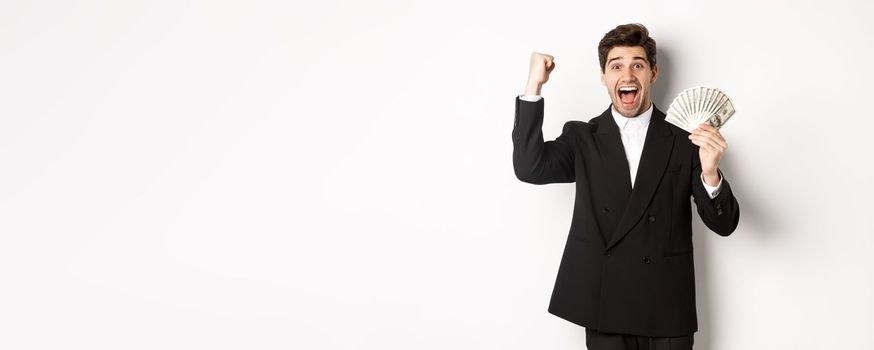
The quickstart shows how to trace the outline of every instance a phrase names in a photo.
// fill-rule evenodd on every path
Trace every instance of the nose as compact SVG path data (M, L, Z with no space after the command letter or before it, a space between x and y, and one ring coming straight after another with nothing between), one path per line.
M630 68L626 68L622 70L620 77L623 82L632 82L636 79L635 78Z

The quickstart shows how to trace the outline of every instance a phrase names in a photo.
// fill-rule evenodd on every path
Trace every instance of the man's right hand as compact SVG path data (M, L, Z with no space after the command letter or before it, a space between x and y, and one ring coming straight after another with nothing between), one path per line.
M530 59L529 74L528 81L526 86L525 95L540 95L541 87L548 81L550 72L555 68L554 57L550 55L536 52L532 52Z

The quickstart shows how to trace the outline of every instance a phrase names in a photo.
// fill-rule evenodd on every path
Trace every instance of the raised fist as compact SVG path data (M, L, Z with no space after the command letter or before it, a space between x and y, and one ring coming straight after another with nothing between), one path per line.
M530 58L529 75L526 90L526 94L533 95L540 95L540 87L548 81L550 72L555 68L554 57L550 55L536 52L532 52Z

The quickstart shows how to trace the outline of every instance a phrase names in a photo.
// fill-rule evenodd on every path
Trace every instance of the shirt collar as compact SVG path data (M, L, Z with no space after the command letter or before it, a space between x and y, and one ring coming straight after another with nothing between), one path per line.
M650 103L650 107L645 111L635 117L630 118L623 116L611 105L611 113L616 123L620 130L625 130L625 127L628 126L639 128L645 127L649 124L653 111L653 105L654 104Z

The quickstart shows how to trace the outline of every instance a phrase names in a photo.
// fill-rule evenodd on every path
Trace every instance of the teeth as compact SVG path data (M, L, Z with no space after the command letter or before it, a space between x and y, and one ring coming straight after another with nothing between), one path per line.
M621 87L620 86L619 91L635 91L638 89L635 87Z

